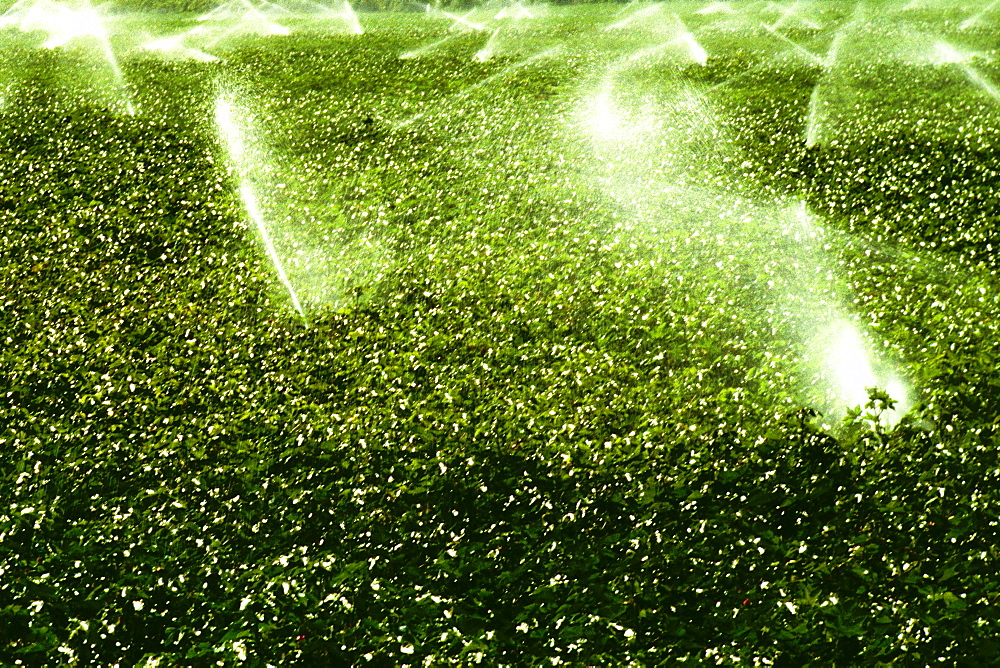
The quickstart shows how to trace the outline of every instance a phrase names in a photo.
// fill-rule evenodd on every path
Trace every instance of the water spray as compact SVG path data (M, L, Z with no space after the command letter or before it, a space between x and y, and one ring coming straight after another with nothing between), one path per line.
M635 21L652 15L663 11L663 5L658 3L642 9L630 15L623 19L603 28L606 32L620 29L629 25Z
M786 36L778 32L774 26L763 25L762 27L773 36L790 46L793 50L806 58L807 60L820 67L825 67L827 62L806 49Z
M995 100L1000 103L1000 88L987 79L977 70L965 63L961 63L959 66L965 74L967 78Z
M694 13L700 15L725 14L733 14L737 11L727 2L715 2L697 11Z
M803 17L797 12L800 2L796 1L786 8L782 9L779 17L771 26L766 26L769 30L774 31L783 26L789 19L793 17L799 20L807 28L815 30L820 28L821 26L812 21Z
M805 135L805 143L807 147L812 147L816 145L821 138L821 126L824 113L823 112L824 104L821 99L820 86L817 84L812 90L808 107Z
M339 15L341 19L348 24L350 33L356 35L361 35L365 32L356 13L348 0L344 0L342 9Z
M191 60L198 62L214 62L220 60L215 56L184 44L184 35L151 40L143 43L140 47L145 50L157 53L168 59Z
M248 153L245 133L235 119L234 109L226 98L221 96L216 100L215 111L215 120L218 132L240 183L239 189L241 200L248 217L258 231L268 257L274 268L279 280L285 288L295 309L308 328L308 320L297 293L287 274L282 261L273 242L254 190L250 176L253 160Z
M862 328L854 323L833 266L826 256L821 232L803 200L790 207L780 203L755 205L706 184L704 173L732 175L727 164L740 164L739 149L718 151L726 145L715 129L719 126L698 91L679 87L667 98L659 85L654 95L643 96L629 77L629 92L615 95L615 77L634 67L629 56L607 66L595 90L580 107L580 119L608 176L598 177L611 196L633 212L637 234L648 224L658 236L665 227L668 238L675 234L698 245L698 238L732 239L752 256L772 258L776 250L789 259L764 265L773 280L768 282L770 311L784 316L776 328L778 355L791 362L802 351L802 393L834 414L844 415L848 409L868 403L868 387L882 387L898 402L897 408L880 416L888 425L897 422L911 405L910 389L890 361L880 358ZM707 263L723 271L727 251L719 251L711 244L702 249ZM819 131L821 99L814 94L810 143ZM700 145L700 136L711 144ZM785 340L795 341L787 350Z
M964 52L946 42L937 42L934 46L931 61L940 64L956 65L973 84L995 100L1000 101L1000 89L967 62L978 54Z
M400 55L399 58L405 60L418 58L429 52L434 50L462 35L464 33L454 33L436 41L421 47L411 50Z
M519 2L514 2L512 5L505 7L498 12L493 18L497 20L506 19L534 19L535 15L526 7Z
M488 27L482 24L471 21L465 18L473 13L471 11L462 16L459 16L443 10L439 10L442 15L450 19L454 22L452 28L459 26L472 30L480 32L484 32L488 30Z
M511 65L496 73L446 98L439 106L449 105L468 96L475 91L530 65L538 60L555 56L563 50L563 45L557 45ZM398 128L406 127L427 116L430 112L420 112L394 124Z
M495 29L484 46L474 55L474 59L479 62L486 62L492 58L498 41L499 29Z
M980 22L986 14L987 14L996 6L1000 4L1000 0L994 0L980 11L959 24L959 29L964 31L974 26Z
M36 0L31 3L21 0L8 9L0 18L0 25L16 25L21 32L41 31L47 33L48 38L41 44L42 48L51 49L60 48L74 41L90 39L96 43L114 78L116 87L123 99L128 115L134 115L136 111L118 60L110 43L110 39L104 24L104 19L87 0L78 9L49 0Z

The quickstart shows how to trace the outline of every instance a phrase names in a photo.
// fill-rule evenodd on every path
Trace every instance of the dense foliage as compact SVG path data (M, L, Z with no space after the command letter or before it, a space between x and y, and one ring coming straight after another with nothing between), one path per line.
M594 30L611 15L580 13L533 30L526 49L569 44L561 56L522 68L516 50L476 63L474 35L459 36L431 57L400 60L398 54L446 35L446 24L387 17L362 37L308 34L233 44L219 63L164 62L135 55L122 63L139 114L125 116L107 74L80 49L39 50L19 41L4 53L9 84L0 118L0 659L3 665L643 665L679 661L725 665L989 665L999 654L1000 389L995 256L997 117L969 85L955 80L932 101L956 106L969 128L861 125L838 144L804 145L802 128L821 67L725 44L738 38L722 31L705 65L653 69L645 81L712 87L718 122L741 155L737 172L719 178L746 199L802 198L832 226L826 249L851 306L899 359L919 392L918 405L894 428L878 420L893 400L881 391L833 426L821 398L802 389L801 347L773 307L769 281L794 280L768 268L766 255L788 253L759 228L735 230L738 252L689 237L690 227L629 228L629 209L601 193L605 175L565 123L616 41L595 45ZM295 315L253 230L211 116L218 91L238 91L254 115L254 140L283 171L255 176L288 227L327 241L353 264L334 295L306 294L308 322ZM806 45L823 34L788 31Z

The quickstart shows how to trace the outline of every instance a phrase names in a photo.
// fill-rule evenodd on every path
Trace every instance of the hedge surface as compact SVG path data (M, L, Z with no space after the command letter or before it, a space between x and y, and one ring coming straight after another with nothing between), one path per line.
M4 54L13 80L0 120L0 661L6 665L645 665L676 661L725 665L992 664L1000 651L998 403L995 230L997 157L993 116L970 117L979 134L857 131L843 145L804 146L801 129L820 70L805 63L718 49L705 65L662 76L708 86L754 71L713 98L720 122L746 157L740 176L747 198L801 198L830 223L830 251L857 308L902 355L921 403L892 429L878 419L893 401L882 392L830 428L798 390L799 350L772 324L762 242L719 270L711 244L683 255L666 250L685 240L622 233L624 211L603 197L556 124L595 65L593 56L569 56L519 70L514 55L476 64L461 39L439 57L399 62L398 53L448 33L403 22L361 37L302 35L233 45L219 64L168 63L134 55L122 66L140 114L123 115L99 68L82 51L13 47ZM291 184L286 205L325 221L340 244L374 233L389 260L380 278L356 282L326 305L310 301L308 324L293 313L251 228L211 119L218 90L238 91L255 111L255 137L288 172L271 176ZM981 100L959 86L919 96L975 109ZM554 40L586 31L581 23L551 27ZM467 95L467 87L495 74L504 84Z

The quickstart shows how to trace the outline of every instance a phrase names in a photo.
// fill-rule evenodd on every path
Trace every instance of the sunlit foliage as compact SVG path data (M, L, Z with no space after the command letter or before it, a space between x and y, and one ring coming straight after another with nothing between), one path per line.
M847 25L933 29L979 53L998 55L997 20L917 7L864 17L842 3L787 3L786 13L732 2L655 9L610 32L620 7L576 8L482 35L441 14L363 15L364 35L322 31L303 18L284 36L253 35L217 46L217 60L165 60L138 49L119 59L135 115L128 115L85 47L41 50L28 35L3 34L4 92L0 108L0 665L654 665L991 664L998 660L1000 464L996 238L998 107L955 63L921 60L892 40L868 63L859 40L835 43ZM915 389L914 408L893 427L881 419L899 398L873 387L866 404L837 414L807 370L817 301L837 303ZM294 310L239 196L242 182L252 184L303 308ZM221 95L238 100L257 163L236 168L216 125ZM792 211L812 215L827 228L810 245L780 231ZM581 109L603 94L632 114L580 124ZM959 63L1000 82L995 59ZM817 95L830 102L808 141ZM191 27L175 16L155 29Z

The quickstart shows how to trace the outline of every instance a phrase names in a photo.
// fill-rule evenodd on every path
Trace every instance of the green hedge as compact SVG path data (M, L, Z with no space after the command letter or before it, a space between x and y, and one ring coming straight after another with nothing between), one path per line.
M641 241L599 250L620 213L584 186L571 193L543 152L549 127L517 121L516 108L554 115L573 63L522 75L504 98L474 103L442 122L396 128L389 117L447 85L456 91L509 65L446 58L398 65L402 36L356 42L307 38L235 50L222 65L125 63L142 115L119 117L72 74L81 66L67 53L17 51L16 105L0 113L0 555L0 663L7 665L340 665L749 664L991 665L1000 651L998 400L995 260L978 249L990 238L982 214L995 152L946 141L922 145L900 163L901 136L808 151L799 138L809 72L792 73L801 86L769 85L766 105L734 92L722 106L764 191L798 193L850 234L832 250L864 313L876 313L884 336L912 354L923 407L891 430L877 420L890 401L882 394L831 430L795 396L796 357L766 358L773 336L761 300L763 278L725 276ZM316 169L301 179L333 177L325 198L341 209L344 239L378 219L396 263L383 281L358 284L335 308L314 307L308 328L293 315L248 227L210 124L216 75L263 101L261 138ZM930 198L930 178L890 200L876 182L859 180L858 165L915 179L914 160L962 191L940 223L916 204ZM475 135L483 108L517 128L516 146ZM713 303L721 293L735 302L728 311Z

